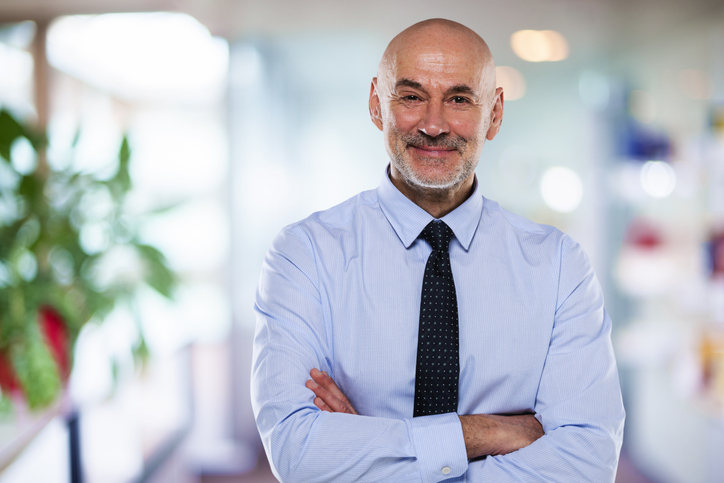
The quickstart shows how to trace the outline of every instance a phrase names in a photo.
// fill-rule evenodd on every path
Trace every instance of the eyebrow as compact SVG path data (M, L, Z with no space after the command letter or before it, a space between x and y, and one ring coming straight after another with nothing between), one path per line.
M472 96L476 95L472 88L466 85L462 84L460 84L452 87L446 91L446 94L451 94L455 93L460 94L467 94Z
M421 84L420 83L407 78L403 78L399 80L398 80L395 85L395 89L402 87L408 87L424 91L425 90Z
M467 94L475 97L476 95L473 89L467 85L463 84L458 84L448 89L446 92L447 95L452 94ZM410 79L406 78L402 78L396 82L395 86L395 90L401 87L407 87L423 91L424 92L426 91L420 83Z

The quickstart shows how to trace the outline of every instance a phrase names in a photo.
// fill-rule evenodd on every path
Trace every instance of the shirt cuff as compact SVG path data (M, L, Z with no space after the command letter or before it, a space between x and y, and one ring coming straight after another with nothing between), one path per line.
M408 428L416 453L421 475L422 483L437 482L446 479L463 475L467 471L468 461L460 420L456 412L443 414L418 417L406 420Z

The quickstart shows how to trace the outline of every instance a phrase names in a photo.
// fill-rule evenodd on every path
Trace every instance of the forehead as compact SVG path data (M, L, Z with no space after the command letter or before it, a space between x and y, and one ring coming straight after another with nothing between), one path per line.
M444 87L459 85L465 85L476 91L484 88L485 62L481 55L472 48L465 49L460 46L439 44L420 43L407 46L397 52L389 68L390 80L393 86L402 79L408 79L418 83L427 88Z

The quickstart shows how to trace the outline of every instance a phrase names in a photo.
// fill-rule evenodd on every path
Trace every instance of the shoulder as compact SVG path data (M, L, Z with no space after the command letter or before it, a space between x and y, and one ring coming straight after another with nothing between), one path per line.
M273 246L304 243L309 248L334 240L338 241L347 235L354 234L356 227L362 223L366 223L383 215L380 209L376 190L368 190L360 193L331 208L316 212L301 220L284 227L276 237Z
M537 223L503 208L496 202L486 198L484 202L483 217L483 226L490 225L505 233L509 237L516 239L524 246L537 247L546 247L556 250L559 254L563 253L576 243L572 238L555 227L549 225Z

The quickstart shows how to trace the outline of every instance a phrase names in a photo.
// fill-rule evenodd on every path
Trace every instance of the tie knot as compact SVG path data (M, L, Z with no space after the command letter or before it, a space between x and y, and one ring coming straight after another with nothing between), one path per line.
M450 242L455 235L448 225L441 221L431 221L423 230L419 236L430 244L433 250L447 252L449 247Z

